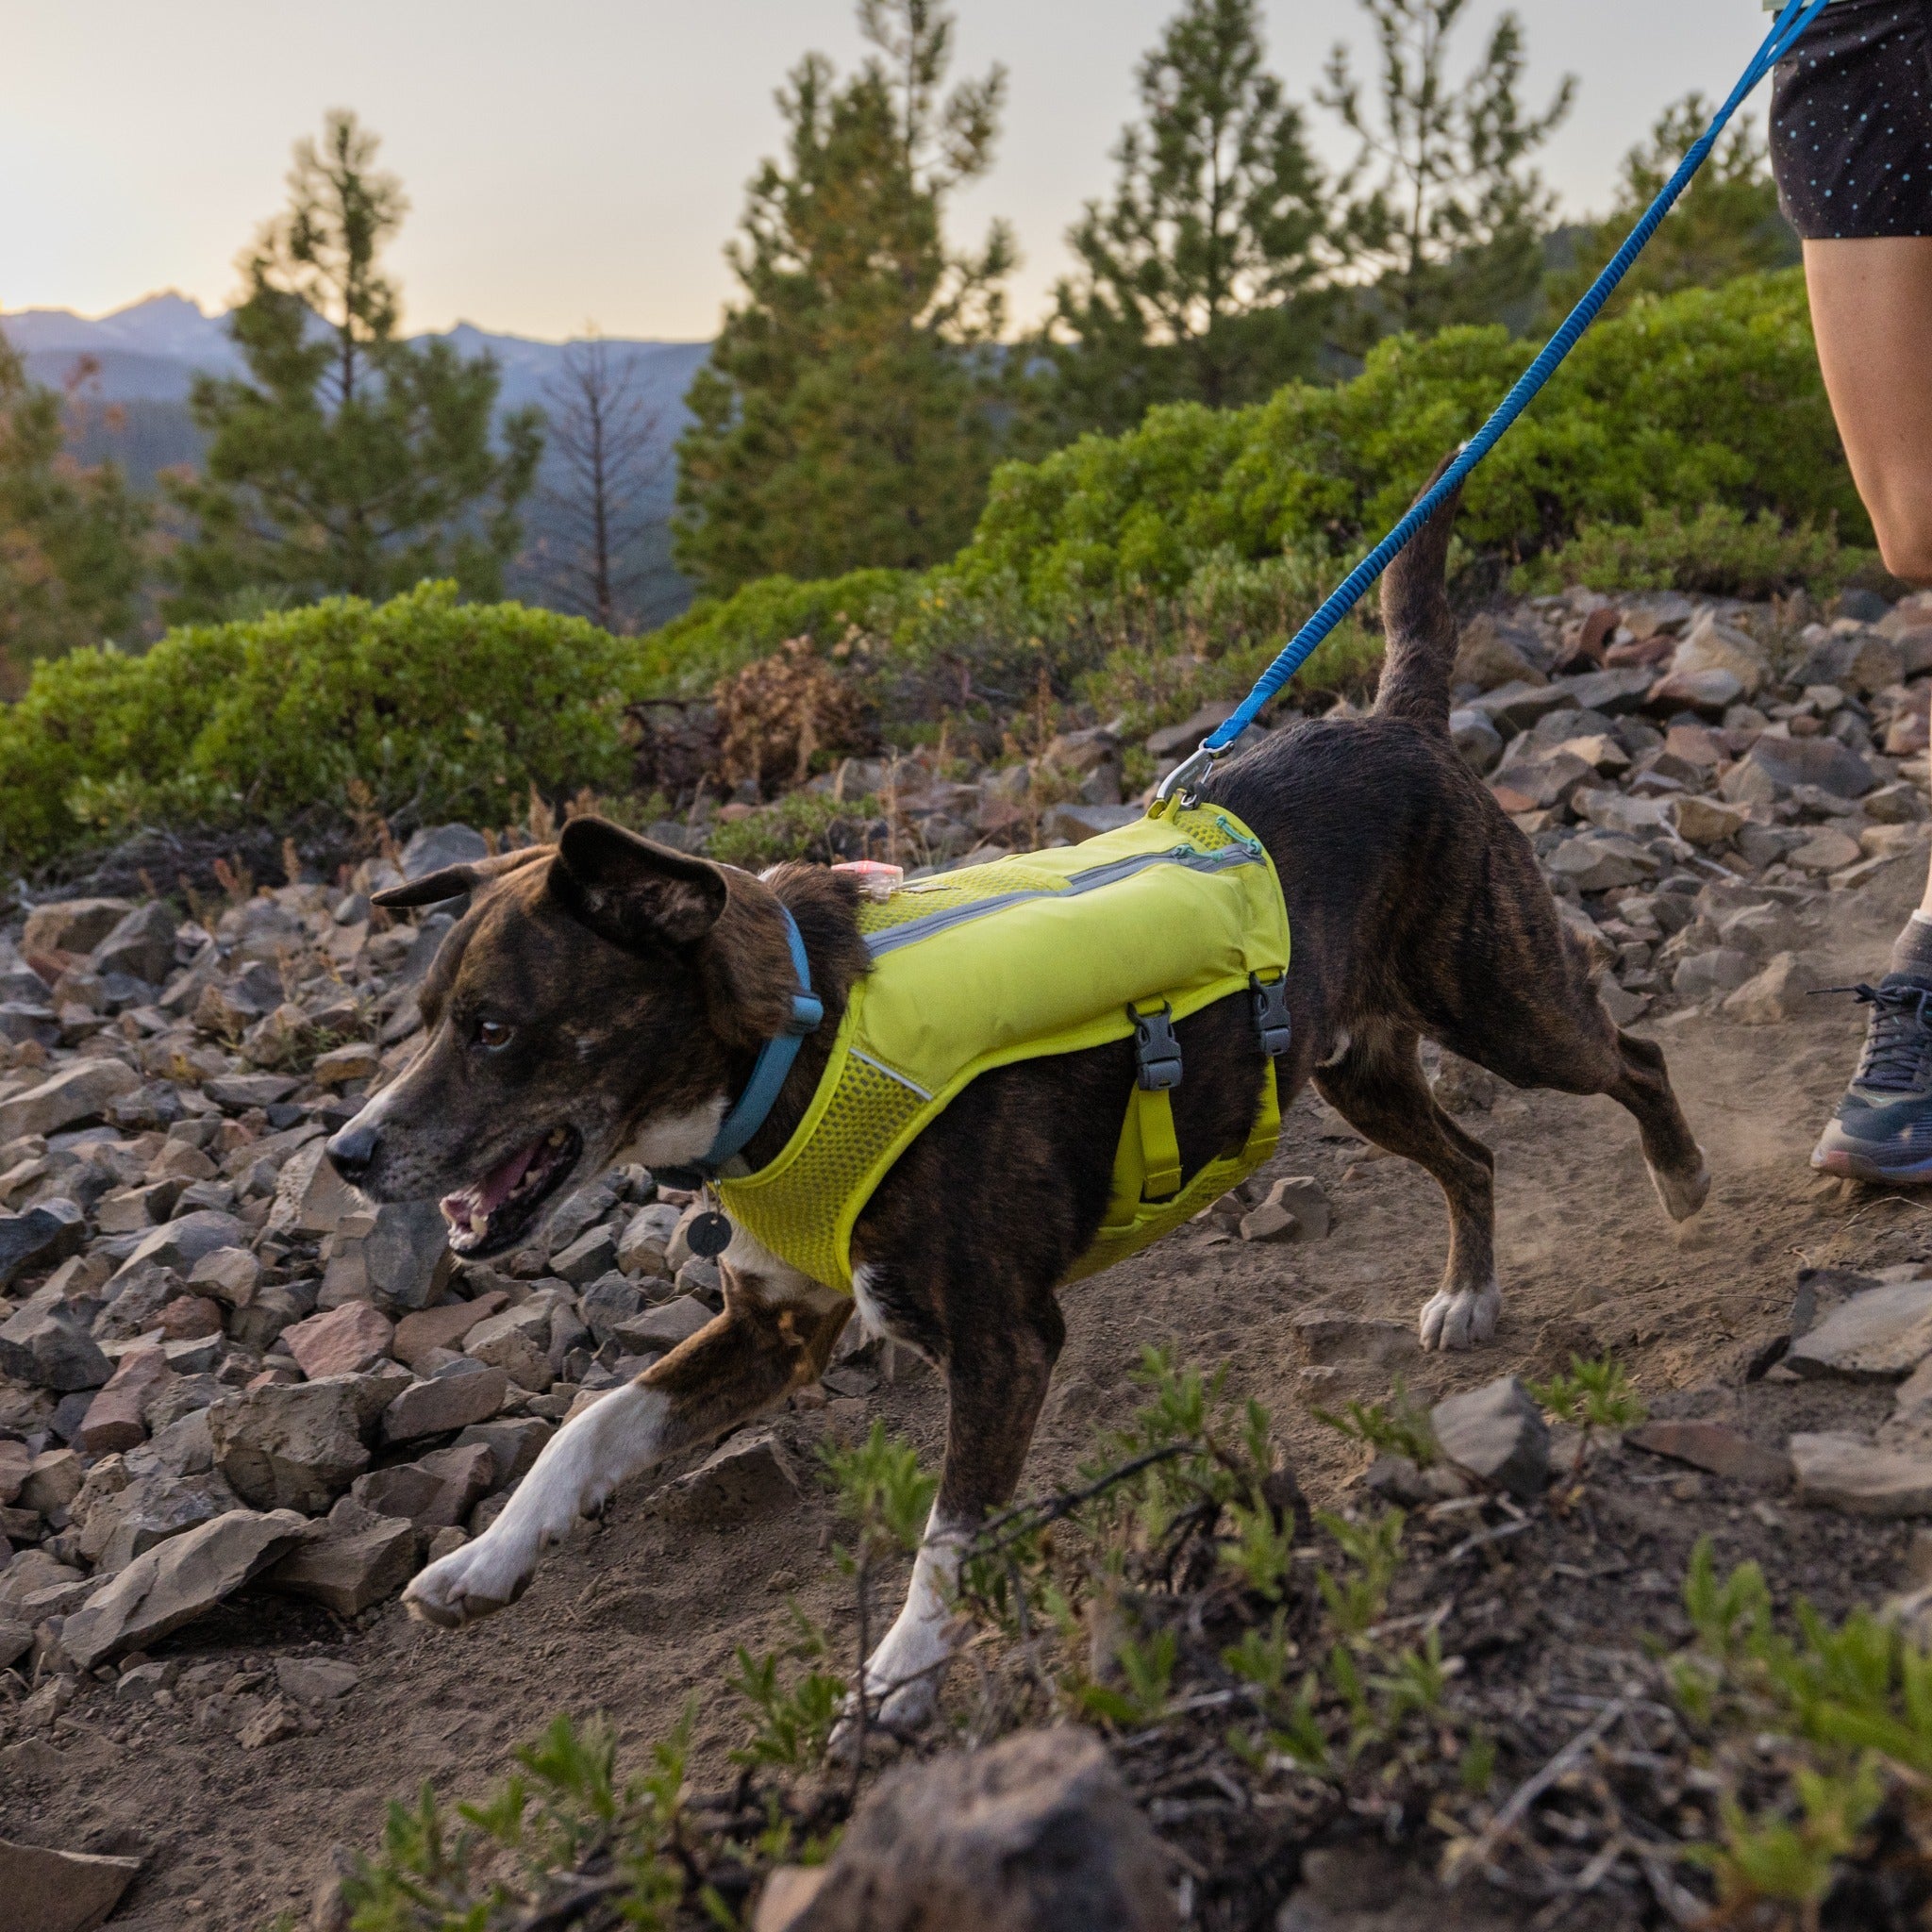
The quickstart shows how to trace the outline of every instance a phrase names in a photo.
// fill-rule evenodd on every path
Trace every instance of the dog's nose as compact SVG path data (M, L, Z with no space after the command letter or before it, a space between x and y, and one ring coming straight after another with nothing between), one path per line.
M380 1145L380 1128L374 1124L352 1120L325 1142L325 1150L332 1165L342 1179L353 1185L359 1183L369 1172Z

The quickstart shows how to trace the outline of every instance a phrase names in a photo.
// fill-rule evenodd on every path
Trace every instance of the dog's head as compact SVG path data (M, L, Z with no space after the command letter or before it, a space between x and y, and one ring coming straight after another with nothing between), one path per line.
M347 1181L379 1203L440 1197L455 1251L471 1258L502 1252L533 1231L551 1205L620 1158L677 1166L704 1156L760 1043L785 1025L793 976L782 916L774 894L750 875L657 845L597 818L571 820L555 844L444 870L375 896L383 907L418 907L474 892L474 904L445 940L418 994L426 1038L414 1062L326 1143L329 1159Z

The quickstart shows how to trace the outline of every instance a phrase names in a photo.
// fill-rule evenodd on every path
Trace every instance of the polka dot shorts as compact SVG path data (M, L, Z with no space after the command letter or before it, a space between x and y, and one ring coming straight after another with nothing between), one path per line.
M1772 158L1785 215L1807 240L1932 235L1932 0L1834 0L1776 71L1771 125Z

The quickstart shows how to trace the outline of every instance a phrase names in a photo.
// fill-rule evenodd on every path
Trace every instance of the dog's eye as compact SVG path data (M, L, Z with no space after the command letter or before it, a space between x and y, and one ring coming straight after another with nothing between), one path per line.
M492 1051L499 1050L508 1044L512 1036L512 1028L505 1023L491 1020L485 1020L478 1023L475 1034L476 1043L486 1050Z

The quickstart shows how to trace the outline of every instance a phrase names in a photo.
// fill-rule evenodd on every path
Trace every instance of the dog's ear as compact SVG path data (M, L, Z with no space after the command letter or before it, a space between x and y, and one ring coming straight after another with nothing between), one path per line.
M372 895L372 904L385 908L411 908L454 899L550 854L550 847L530 847L475 861L448 866L396 887L386 889Z
M598 936L626 950L639 951L654 946L689 946L709 934L724 909L729 892L724 874L717 865L650 841L597 817L582 816L570 820L561 831L547 882L549 891L569 914Z

